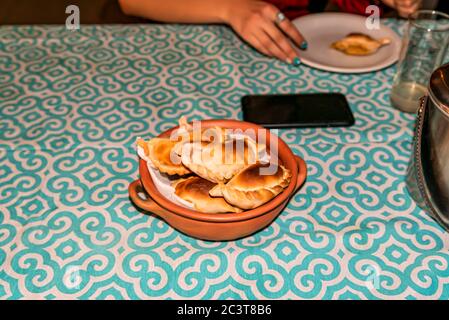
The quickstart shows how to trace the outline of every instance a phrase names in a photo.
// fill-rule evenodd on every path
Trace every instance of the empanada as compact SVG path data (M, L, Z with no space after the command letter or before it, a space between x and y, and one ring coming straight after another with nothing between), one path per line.
M146 142L142 139L137 139L137 144L142 147L144 151L146 156L151 160L153 166L161 172L165 173L169 175L185 175L191 173L190 170L183 165L179 156L173 150L177 142L171 140L167 138L154 138Z
M173 186L175 189L175 194L181 198L192 203L197 211L208 213L221 213L232 212L237 213L242 211L240 208L234 207L225 201L224 198L214 198L209 195L209 192L216 184L205 179L195 176L193 176L186 179L181 179L175 182Z
M348 55L354 55L358 56L369 55L375 53L381 46L387 45L391 43L391 39L387 38L382 38L377 40L367 35L360 33L350 33L346 37L331 44L331 47Z
M224 197L225 200L232 205L237 206L243 209L253 209L267 202L283 191L289 184L291 179L291 172L283 166L278 163L275 174L266 175L262 175L260 171L261 168L267 168L270 164L266 164L256 163L246 168L237 174L226 184L220 184L211 189L209 193L214 197Z
M185 117L181 117L179 121L179 128L172 133L171 139L179 141L184 143L189 142L194 142L205 141L209 142L218 141L223 142L226 138L226 133L225 129L217 126L213 127L206 128L201 126L201 122L198 122L198 126L189 124Z
M217 126L208 128L192 125L188 123L185 117L181 117L179 121L179 128L171 133L170 139L178 142L175 146L173 150L179 155L183 152L181 150L185 143L202 142L224 142L226 138L226 133L225 129Z
M221 143L214 143L198 142L188 143L182 148L181 157L182 163L193 172L199 176L212 182L219 183L225 183L230 179L238 172L247 166L256 163L258 159L258 149L256 143L250 139L231 139Z

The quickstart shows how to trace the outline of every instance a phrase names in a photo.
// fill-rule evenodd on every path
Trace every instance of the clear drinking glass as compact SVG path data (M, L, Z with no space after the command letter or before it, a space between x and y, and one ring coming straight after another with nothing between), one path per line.
M419 106L419 100L427 91L427 86L431 73L442 64L447 50L449 38L449 15L441 12L429 10L420 10L411 15L404 35L397 73L394 79L391 95L391 101L394 107L405 112L416 112Z

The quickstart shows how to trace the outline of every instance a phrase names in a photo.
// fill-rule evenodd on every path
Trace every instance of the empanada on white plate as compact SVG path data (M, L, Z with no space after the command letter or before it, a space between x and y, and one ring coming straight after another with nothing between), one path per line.
M173 185L175 189L175 194L181 198L192 203L195 210L206 213L223 213L230 212L237 213L242 211L240 208L234 207L227 203L222 197L214 198L209 195L209 192L216 184L200 177L194 176L176 181Z
M381 46L387 45L391 43L391 39L387 38L381 38L377 40L367 35L359 33L350 33L346 37L331 44L331 47L348 55L360 56L369 55L375 53Z
M264 175L261 169L263 168L267 169L270 164L266 164L256 163L244 169L237 174L226 184L219 184L209 191L210 195L214 197L224 197L225 200L232 205L237 206L243 209L253 209L267 202L283 191L289 185L291 178L291 172L283 166L278 164L273 174Z
M231 139L221 143L212 143L198 142L188 143L182 148L181 157L182 163L193 172L199 176L212 182L219 183L225 183L237 173L247 166L256 163L258 158L258 148L256 143L250 139Z
M144 141L143 139L138 139L137 142L138 146L142 147L146 155L150 160L153 166L161 172L170 175L185 175L191 173L191 171L183 165L179 156L173 150L173 149L177 143L176 141L172 141L167 138L154 138L148 141Z

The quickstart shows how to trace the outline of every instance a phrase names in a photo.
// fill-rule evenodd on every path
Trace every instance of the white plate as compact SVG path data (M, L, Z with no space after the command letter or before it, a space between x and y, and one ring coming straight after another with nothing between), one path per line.
M401 39L395 32L385 25L380 24L380 28L371 30L366 27L366 17L352 14L342 13L320 13L308 15L296 19L292 21L304 36L308 42L308 49L304 51L299 50L299 56L304 64L315 68L333 72L346 73L358 73L369 72L385 68L396 62L399 57L401 45ZM382 47L374 54L367 56L350 56L329 47L331 43L344 37L353 32L366 34L374 38L388 37L392 40L391 44Z

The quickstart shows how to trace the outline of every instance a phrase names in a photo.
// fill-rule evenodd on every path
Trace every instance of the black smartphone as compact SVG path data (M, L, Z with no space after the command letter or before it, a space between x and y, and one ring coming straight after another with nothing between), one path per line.
M246 121L256 123L268 128L310 127L320 127L351 126L355 122L354 117L347 101L344 95L339 93L317 93L315 94L297 94L275 95L249 95L242 97L243 119Z

